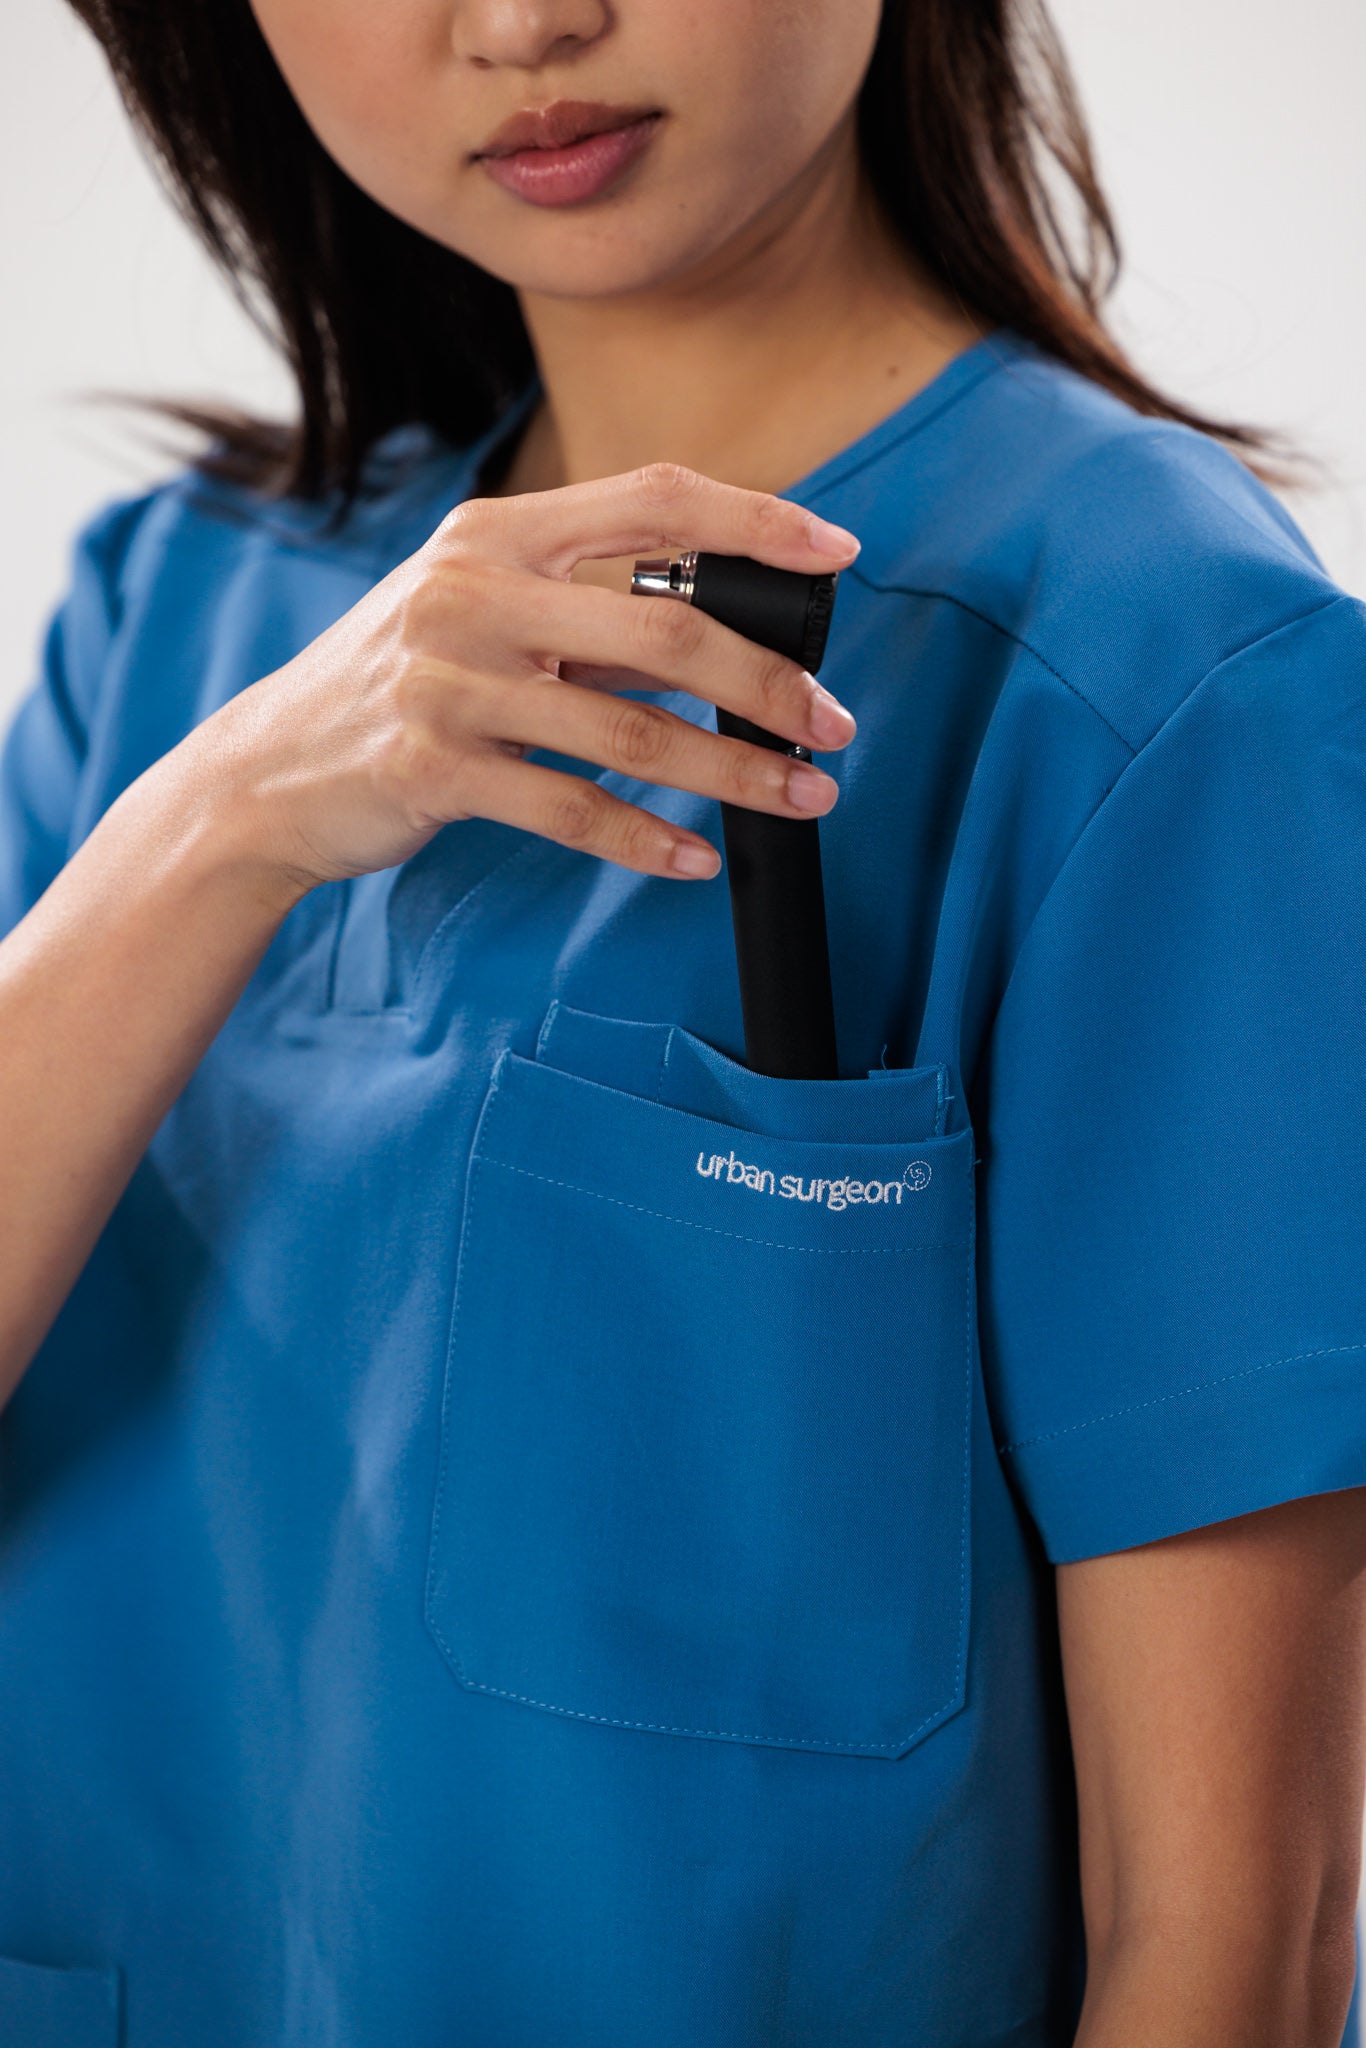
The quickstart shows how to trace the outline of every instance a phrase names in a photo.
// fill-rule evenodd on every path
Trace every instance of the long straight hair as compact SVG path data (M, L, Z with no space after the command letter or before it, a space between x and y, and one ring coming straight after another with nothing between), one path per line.
M249 313L286 357L298 392L297 416L286 423L175 399L134 400L210 438L197 457L200 467L271 496L336 497L343 512L358 491L367 450L393 426L421 421L457 447L485 431L531 376L535 361L514 288L401 221L364 193L328 155L306 122L244 0L70 0L105 52L127 110L186 219ZM1267 448L1270 438L1243 424L1208 417L1163 394L1136 370L1105 325L1103 308L1119 272L1120 249L1078 98L1044 0L887 0L856 110L860 152L871 187L911 256L979 323L1009 328L1143 412L1210 432L1247 456Z

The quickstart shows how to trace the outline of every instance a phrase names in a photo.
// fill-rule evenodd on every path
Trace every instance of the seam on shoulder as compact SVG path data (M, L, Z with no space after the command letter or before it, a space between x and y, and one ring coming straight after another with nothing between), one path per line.
M949 590L937 587L879 582L860 572L856 562L840 573L864 584L866 588L887 594L897 594L942 601L982 623L1025 653L1082 703L1133 756L1138 751L1085 694L1027 641L992 617Z
M1341 605L1356 606L1360 601L1335 586L1326 596L1303 611L1256 635L1229 652L1202 674L1178 703L1174 705L1146 741L1134 754L1134 761L1142 757L1206 687L1227 668L1262 647L1295 630L1310 620ZM1121 773L1126 773L1134 765L1131 761Z
M1230 665L1311 619L1340 605L1357 606L1361 601L1335 587L1328 598L1278 625L1255 636L1213 665L1168 713L1141 748L1135 750L1127 740L1122 742L1131 755L1114 778L1099 794L1096 803L1060 863L1023 931L983 1040L982 1058L987 1057L987 1046L995 1027L995 1022L1008 997L1029 940L1061 880L1079 855L1115 791L1177 716L1210 681ZM1078 691L1072 692L1094 712L1096 708ZM1044 662L1050 673L1058 674Z
M1132 756L1121 775L1146 751L1203 686L1223 668L1323 611L1360 601L1335 586L1317 602L1236 647L1204 672L1138 748L1122 734L1080 687L1060 671L1028 641L952 591L933 586L884 583L860 572L856 563L840 573L877 592L918 597L947 603L982 623L1019 648L1089 710Z

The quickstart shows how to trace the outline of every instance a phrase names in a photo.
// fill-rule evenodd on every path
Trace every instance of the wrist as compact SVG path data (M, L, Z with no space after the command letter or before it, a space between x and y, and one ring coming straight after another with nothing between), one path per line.
M277 926L320 880L282 856L273 844L259 797L247 775L233 773L233 764L222 759L222 749L210 750L202 736L206 727L200 727L142 774L110 810L110 823L122 809L154 866L174 872L183 884L240 902L245 911Z
M101 845L106 882L118 889L126 902L144 898L161 905L163 915L181 904L186 915L207 916L226 938L231 927L243 941L265 943L317 880L278 859L263 841L250 806L236 799L225 778L202 772L206 766L184 742L150 767L114 801L91 837Z

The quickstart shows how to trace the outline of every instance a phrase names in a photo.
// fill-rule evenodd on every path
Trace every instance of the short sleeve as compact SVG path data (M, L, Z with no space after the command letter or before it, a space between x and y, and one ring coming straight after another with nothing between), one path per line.
M1054 1563L1117 1550L1294 1498L1366 1483L1366 608L1341 597L1238 653L1208 674L1123 770L1077 840L1025 936L984 1054L979 1125L979 1295L984 1376L1000 1451Z
M66 859L95 702L122 608L120 577L132 538L152 498L150 494L107 504L78 530L71 547L67 589L47 620L40 647L37 677L20 703L0 750L0 934L11 929L46 889Z

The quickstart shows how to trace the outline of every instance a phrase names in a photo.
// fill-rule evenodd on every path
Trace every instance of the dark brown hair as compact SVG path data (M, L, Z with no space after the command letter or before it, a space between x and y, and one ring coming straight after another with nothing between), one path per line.
M212 437L200 466L273 495L353 497L368 448L391 427L420 420L458 446L487 428L533 372L533 355L514 288L403 223L367 196L327 154L303 118L245 0L70 0L103 47L128 110L186 218L253 317L281 346L299 389L299 418L285 424L174 400L152 400L155 411ZM859 143L872 189L913 256L985 327L1006 326L1147 414L1186 423L1249 453L1268 447L1268 437L1237 423L1208 418L1163 395L1140 375L1104 326L1103 306L1119 270L1119 244L1071 77L1043 0L887 0L857 108Z

